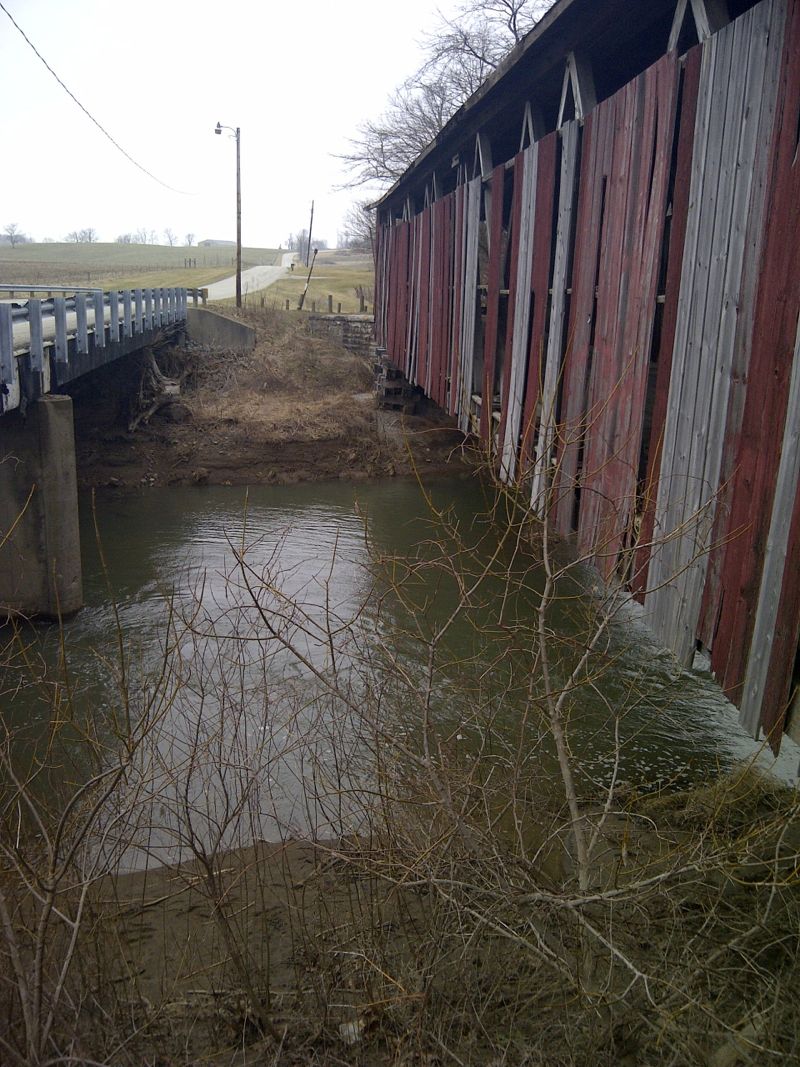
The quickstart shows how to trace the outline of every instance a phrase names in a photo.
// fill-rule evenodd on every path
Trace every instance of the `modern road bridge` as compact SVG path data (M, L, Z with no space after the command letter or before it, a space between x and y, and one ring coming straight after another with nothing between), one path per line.
M205 291L180 288L153 288L103 292L97 289L67 289L16 284L0 287L0 614L61 616L75 611L82 605L82 590L72 400L62 390L70 382L131 353L145 349L165 335L180 335L186 327L189 301L205 303Z

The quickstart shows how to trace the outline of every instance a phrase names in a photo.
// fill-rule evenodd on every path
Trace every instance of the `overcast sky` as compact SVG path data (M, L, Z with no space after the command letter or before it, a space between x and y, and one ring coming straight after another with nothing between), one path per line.
M373 0L223 0L215 4L177 0L138 0L132 5L113 0L1 0L69 89L130 155L178 193L169 191L137 170L103 136L60 87L0 9L0 89L2 136L0 179L0 228L12 221L36 239L62 239L68 231L93 226L107 242L125 231L174 229L181 242L189 231L198 238L235 238L235 141L213 135L216 122L241 127L244 244L276 246L307 223L311 199L316 201L314 233L334 243L344 213L358 192L335 190L346 178L335 153L346 150L346 140L361 120L379 113L389 92L420 64L420 36L436 22L436 8L451 14L456 0L405 0L399 5Z

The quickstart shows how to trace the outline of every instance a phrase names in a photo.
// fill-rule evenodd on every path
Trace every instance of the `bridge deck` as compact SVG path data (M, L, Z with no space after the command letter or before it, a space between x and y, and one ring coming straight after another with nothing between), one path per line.
M32 296L26 301L0 300L0 415L25 406L29 401L124 355L148 346L165 330L179 330L185 325L189 294L197 302L203 291L180 288L163 288L110 291L40 287L38 291L47 293L45 300ZM29 291L29 287L18 285L0 287L0 292L8 294Z

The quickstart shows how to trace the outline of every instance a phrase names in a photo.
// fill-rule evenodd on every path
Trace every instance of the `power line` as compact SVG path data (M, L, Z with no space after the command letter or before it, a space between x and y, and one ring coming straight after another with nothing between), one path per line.
M0 7L37 57L60 86L80 109L100 131L124 157L147 176L163 187L172 192L182 195L192 195L181 190L176 189L161 180L131 156L87 109L61 79L38 50L5 6L0 0Z

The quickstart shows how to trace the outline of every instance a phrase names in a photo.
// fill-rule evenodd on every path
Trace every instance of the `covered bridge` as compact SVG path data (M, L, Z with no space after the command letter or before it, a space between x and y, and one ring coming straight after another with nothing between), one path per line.
M797 695L800 613L800 0L560 0L378 203L377 338L391 361L492 449L503 477L529 491L532 504L609 579L624 581L640 600L656 636L686 665L701 648L748 730L778 746L784 729L800 729Z

